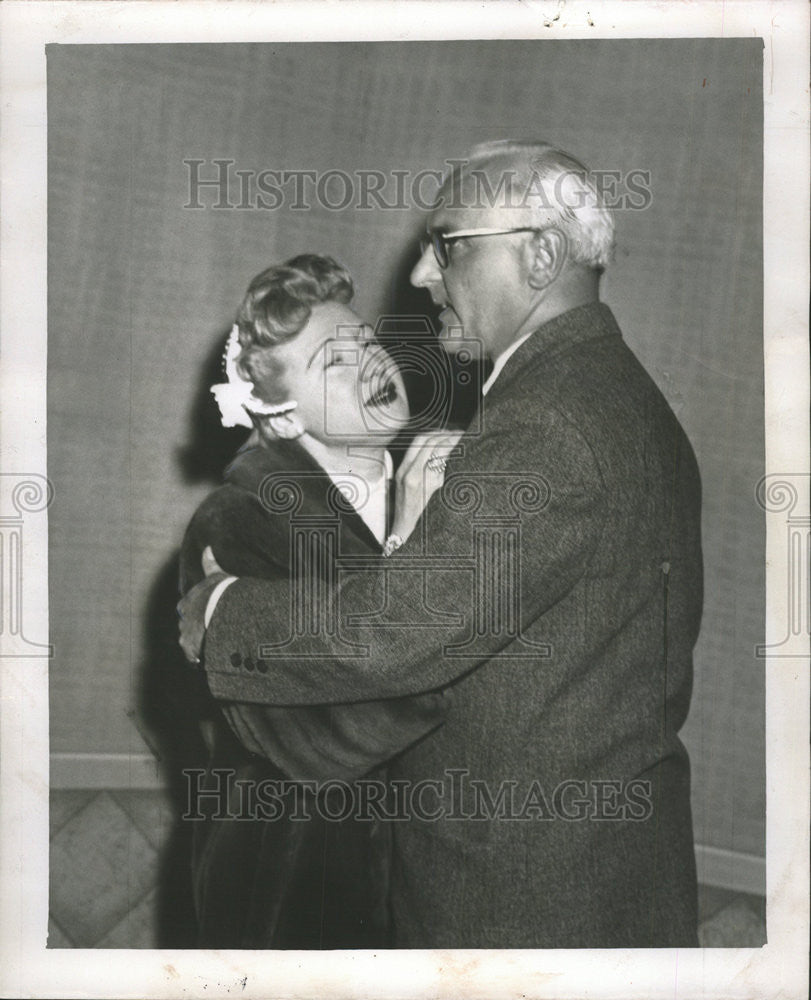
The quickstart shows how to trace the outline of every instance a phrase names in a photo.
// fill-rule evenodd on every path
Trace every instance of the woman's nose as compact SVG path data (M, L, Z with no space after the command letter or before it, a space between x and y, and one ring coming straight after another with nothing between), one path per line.
M361 367L361 377L364 382L368 382L375 378L386 374L393 364L391 357L385 349L376 341L371 340L365 342L363 346L363 363Z

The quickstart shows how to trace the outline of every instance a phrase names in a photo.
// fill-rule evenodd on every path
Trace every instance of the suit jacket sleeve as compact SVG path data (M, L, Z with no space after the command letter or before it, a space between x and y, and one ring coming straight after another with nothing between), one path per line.
M475 657L444 656L448 644L462 644L472 632L474 577L479 570L472 532L476 524L520 521L520 542L515 552L505 546L493 556L488 572L507 577L516 558L520 567L519 613L522 625L536 621L579 582L598 544L605 517L605 491L598 464L586 439L572 423L552 408L516 416L514 407L501 404L487 412L490 431L478 438L465 436L463 456L449 460L444 489L433 496L411 539L382 567L342 574L337 593L340 627L337 634L324 631L300 640L296 658L267 648L290 635L290 580L240 579L226 590L211 620L206 641L206 672L215 695L280 704L311 704L361 699L400 697L442 688L499 652L511 640L505 630L494 629L480 637ZM422 627L427 607L457 617L454 623ZM248 675L233 664L246 657L263 659L264 673ZM364 614L377 616L371 625L352 625Z
M249 751L269 759L293 780L354 779L396 755L443 723L449 697L439 691L412 697L348 704L279 708L229 699L219 701L224 715L242 745ZM284 518L274 525L255 497L246 491L227 486L214 493L198 510L186 533L181 554L181 590L186 591L203 576L199 557L204 547L210 544L220 565L231 573L253 573L269 581L287 579L284 552L287 539Z

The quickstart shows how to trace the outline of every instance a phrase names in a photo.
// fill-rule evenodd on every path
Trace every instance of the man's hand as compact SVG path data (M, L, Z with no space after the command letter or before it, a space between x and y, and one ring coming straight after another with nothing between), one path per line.
M199 663L201 651L205 635L205 615L210 596L218 584L228 576L217 563L211 548L207 547L202 554L202 567L206 577L186 594L176 606L179 615L180 645L188 661L192 663Z

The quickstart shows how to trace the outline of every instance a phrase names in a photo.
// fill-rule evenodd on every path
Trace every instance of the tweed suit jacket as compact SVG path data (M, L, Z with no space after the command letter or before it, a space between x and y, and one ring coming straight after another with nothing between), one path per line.
M282 613L285 584L241 578L224 592L207 631L206 670L212 692L273 704L297 704L399 696L445 688L453 693L445 725L395 760L390 773L405 790L404 821L395 823L391 899L397 945L409 947L651 947L696 945L696 884L689 791L689 761L678 734L689 710L693 655L702 609L699 476L691 445L660 392L625 344L609 308L598 302L569 311L541 327L512 355L483 404L481 429L471 427L411 539L383 568L344 574L338 588L342 633L310 636L307 660L268 654L265 674L247 676L231 658L267 654L289 626ZM360 646L347 654L347 640Z

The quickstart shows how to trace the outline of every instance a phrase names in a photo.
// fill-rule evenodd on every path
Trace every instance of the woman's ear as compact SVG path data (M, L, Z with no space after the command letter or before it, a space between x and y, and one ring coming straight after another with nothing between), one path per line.
M265 418L276 437L283 439L290 440L298 438L304 433L305 429L301 421L294 411L290 411L276 416L269 416Z
M531 287L538 290L544 290L557 279L566 261L568 254L568 242L564 233L556 228L548 228L535 236L531 241L531 255L529 269L528 282Z
M292 440L301 436L305 429L293 410L279 414L264 414L249 410L249 414L253 423L255 431L264 441L272 441L280 439Z

